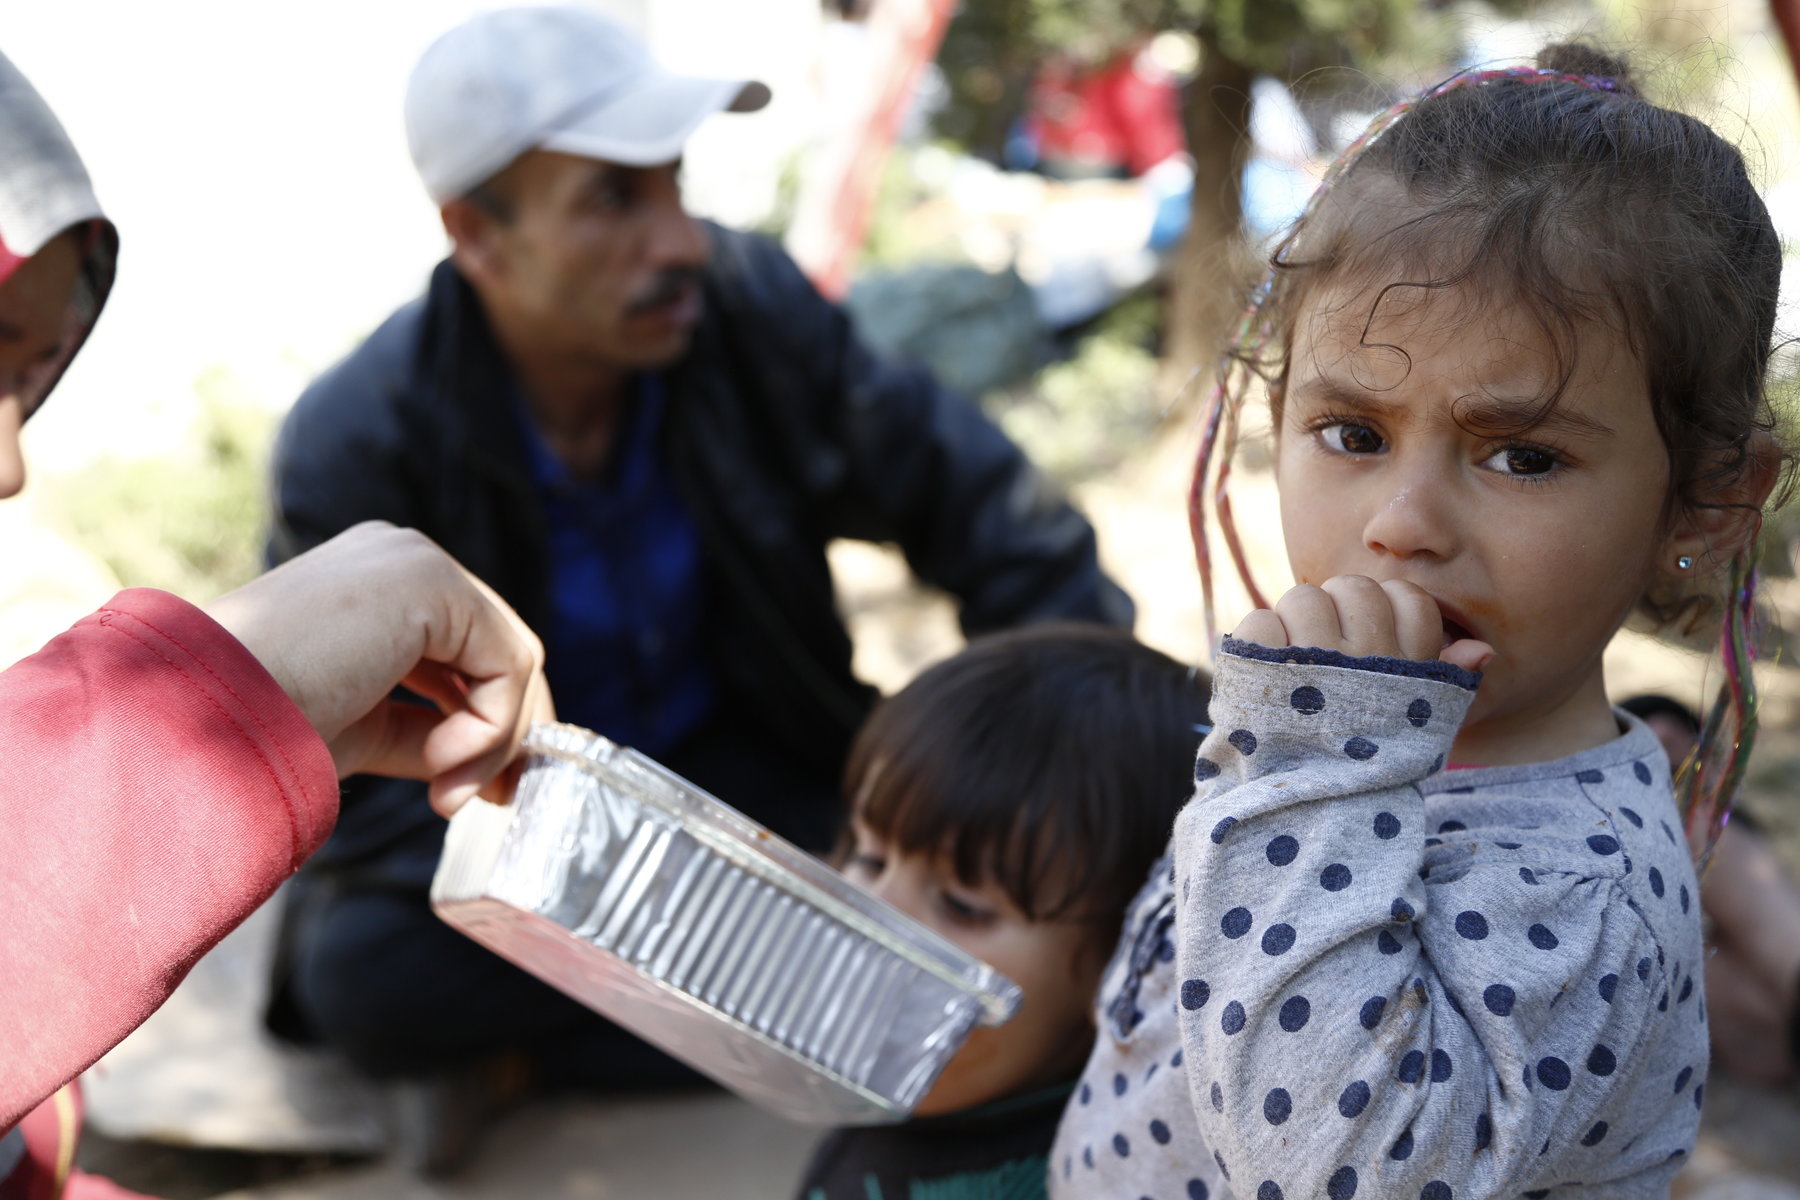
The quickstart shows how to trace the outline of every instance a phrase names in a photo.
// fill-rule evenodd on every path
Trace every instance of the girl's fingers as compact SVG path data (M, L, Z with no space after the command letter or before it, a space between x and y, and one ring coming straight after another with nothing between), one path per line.
M1392 608L1395 635L1400 656L1408 659L1427 661L1438 658L1443 644L1443 620L1436 600L1423 589L1408 581L1390 580L1380 584Z
M1282 644L1338 650L1343 647L1344 637L1335 600L1322 588L1309 585L1297 585L1284 594L1274 608L1285 629L1287 641Z
M1464 638L1446 646L1436 657L1443 661L1473 672L1480 672L1494 658L1495 652L1492 646L1482 641Z
M1395 632L1395 615L1391 601L1381 585L1364 576L1347 575L1330 578L1320 587L1335 603L1337 621L1342 633L1341 643L1337 648L1353 656L1393 656L1400 651Z
M1282 648L1291 644L1281 618L1273 611L1266 609L1257 609L1249 614L1235 629L1232 636L1239 640L1271 648Z

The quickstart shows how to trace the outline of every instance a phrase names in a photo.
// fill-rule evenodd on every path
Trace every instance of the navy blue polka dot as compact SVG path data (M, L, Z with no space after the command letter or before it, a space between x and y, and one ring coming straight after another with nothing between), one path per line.
M1656 897L1661 898L1665 895L1665 884L1660 871L1653 866L1648 872L1648 878L1651 889Z
M1658 1001L1657 1010L1660 1012L1666 1012L1668 1007L1669 999L1669 991L1665 988Z
M1455 928L1459 935L1468 940L1484 940L1489 934L1488 922L1482 914L1473 910L1465 910L1455 917Z
M1572 1073L1567 1063L1561 1059L1553 1056L1548 1056L1538 1060L1536 1072L1537 1079L1547 1087L1558 1091L1565 1090L1570 1084Z
M1220 923L1221 932L1226 938L1235 939L1243 936L1250 930L1253 920L1252 915L1248 909L1240 906L1228 910L1222 917Z
M1674 1091L1678 1093L1684 1089L1692 1077L1693 1073L1693 1067L1684 1067L1677 1075L1674 1085Z
M1343 749L1345 754L1353 760L1366 761L1374 757L1379 749L1378 744L1360 736L1354 736L1344 743Z
M1203 783L1219 776L1221 772L1219 765L1208 758L1200 757L1196 762L1194 776L1197 783Z
M1549 1194L1549 1189L1537 1189L1530 1191L1524 1192L1523 1195L1527 1200L1541 1200Z
M1172 1068L1178 1068L1182 1065L1184 1057L1184 1050L1178 1048L1171 1057L1168 1064Z
M1387 930L1382 930L1378 936L1378 950L1385 955L1392 955L1400 952L1402 948L1400 943Z
M1704 1084L1696 1084L1693 1095L1695 1106L1698 1110L1702 1105L1704 1089Z
M1243 1029L1246 1022L1245 1010L1240 1002L1234 1000L1227 1005L1221 1015L1221 1029L1228 1035L1235 1034Z
M1407 718L1414 727L1422 728L1427 724L1432 715L1432 707L1428 701L1423 698L1417 698L1410 703L1407 710Z
M1363 1112L1371 1098L1371 1089L1365 1081L1357 1080L1348 1085L1342 1092L1338 1100L1338 1110L1344 1118L1355 1118Z
M1610 1004L1613 1000L1618 982L1618 976L1614 973L1608 973L1599 980L1597 986L1598 993L1602 1000Z
M1342 891L1352 883L1352 871L1343 863L1332 863L1325 867L1320 874L1320 885L1326 890L1332 892Z
M1395 1142L1389 1153L1391 1158L1397 1160L1404 1160L1410 1158L1414 1147L1414 1141L1412 1132L1409 1126Z
M1290 706L1301 713L1309 715L1315 714L1323 710L1325 701L1322 694L1316 687L1302 686L1293 690L1289 699Z
M1534 946L1541 950L1554 950L1559 944L1559 940L1549 928L1540 923L1534 923L1527 931L1528 938Z
M1215 1149L1213 1155L1215 1162L1221 1173L1228 1182L1231 1177L1230 1173L1219 1151Z
M1494 845L1501 849L1510 850L1515 850L1520 848L1522 844L1518 842L1508 841L1495 841Z
M1590 835L1586 840L1588 846L1596 855L1607 856L1620 852L1620 844L1616 839L1608 835Z
M1284 1200L1282 1189L1271 1180L1265 1180L1259 1185L1257 1193L1257 1200Z
M1083 1154L1083 1161L1085 1166L1089 1169L1094 1169L1094 1160L1091 1146L1084 1147Z
M1373 822L1374 835L1383 840L1389 840L1397 836L1402 828L1399 820L1393 813L1383 811L1375 815Z
M1445 1183L1441 1181L1431 1181L1425 1185L1420 1194L1420 1200L1453 1200L1453 1193L1451 1188Z
M1446 820L1439 825L1437 832L1442 833L1457 832L1466 831L1468 827L1464 822L1457 820Z
M1432 1052L1430 1077L1432 1082L1445 1082L1450 1078L1453 1072L1453 1063L1449 1054L1441 1048L1434 1048Z
M1284 834L1271 839L1266 848L1266 857L1271 865L1284 866L1293 862L1298 852L1298 842L1294 837Z
M1443 839L1436 837L1427 837L1424 841L1424 846L1429 847L1439 846L1443 844Z
M1112 1145L1115 1153L1122 1158L1130 1156L1130 1143L1123 1133L1115 1133L1112 1140Z
M1159 1119L1150 1121L1149 1130L1152 1137L1158 1144L1167 1145L1172 1139L1172 1133L1169 1127Z
M1295 944L1296 934L1291 925L1280 923L1269 927L1262 936L1261 947L1265 954L1272 956L1278 956L1288 951Z
M1690 907L1690 898L1688 888L1684 884L1679 887L1678 892L1681 910L1684 914L1688 912Z
M1493 1125L1490 1112L1483 1112L1477 1117L1475 1125L1475 1148L1478 1151L1486 1148L1492 1143Z
M1403 1083L1417 1083L1424 1075L1425 1054L1422 1050L1414 1049L1407 1052L1402 1058L1396 1070L1396 1079Z
M1210 1100L1216 1111L1223 1111L1224 1103L1221 1085L1216 1080L1211 1084L1210 1095Z
M1411 921L1416 914L1413 906L1402 898L1395 898L1390 907L1390 916L1397 921Z
M1643 818L1636 811L1629 807L1621 806L1618 811L1630 821L1635 828L1641 829L1644 825ZM1649 770L1641 763L1636 763L1635 767L1640 776L1641 782L1649 783Z
M1372 996L1361 1007L1359 1017L1360 1022L1365 1029L1372 1030L1379 1024L1387 1004L1387 999L1382 996Z
M1641 784L1648 785L1652 780L1652 773L1648 766L1640 761L1633 764L1634 775ZM1641 827L1641 821L1638 826Z
M1220 820L1211 831L1210 838L1214 844L1221 844L1231 828L1238 823L1236 818L1228 816Z
M1635 970L1640 981L1647 981L1651 966L1651 959L1648 957L1643 957L1637 962Z
M1282 1029L1288 1032L1297 1032L1306 1025L1310 1017L1310 1002L1305 996L1295 995L1284 1002L1279 1012L1279 1023Z
M1518 871L1519 876L1522 881L1530 885L1537 885L1539 882L1534 872L1528 867L1520 867Z
M1590 1073L1599 1076L1609 1076L1616 1070L1617 1062L1615 1053L1604 1044L1599 1044L1591 1051L1586 1064Z
M1182 1007L1191 1011L1200 1009L1205 1005L1210 997L1210 988L1206 981L1198 979L1190 979L1183 982L1180 995Z
M1578 782L1585 784L1597 784L1604 781L1604 775L1600 770L1589 769L1578 772L1576 778Z
M1510 1015L1516 998L1515 990L1505 984L1492 984L1483 992L1483 1001L1489 1011L1496 1015L1503 1016Z
M1659 823L1666 837L1672 844L1676 844L1677 840L1673 831L1666 821L1660 821Z
M1115 1096L1123 1096L1128 1089L1128 1078L1123 1073L1115 1073L1112 1083L1113 1089Z
M1158 1062L1152 1062L1149 1066L1144 1075L1144 1082L1148 1083L1162 1065Z
M1209 1200L1209 1188L1203 1180L1197 1178L1188 1180L1187 1189L1189 1200Z
M1678 996L1677 1003L1685 1002L1691 996L1693 989L1693 982L1692 977L1684 980Z
M1327 1200L1353 1200L1358 1186L1358 1177L1356 1172L1351 1166L1344 1166L1335 1171L1327 1182Z
M1231 733L1227 740L1241 754L1247 756L1254 754L1258 746L1258 739L1250 730L1238 729Z
M1609 1128L1608 1123L1604 1121L1599 1121L1582 1137L1581 1144L1585 1147L1591 1147L1600 1143L1605 1137Z
M1284 1089L1276 1088L1269 1091L1265 1097L1263 1107L1264 1117L1270 1125L1280 1125L1288 1119L1292 1112L1292 1102L1290 1094Z

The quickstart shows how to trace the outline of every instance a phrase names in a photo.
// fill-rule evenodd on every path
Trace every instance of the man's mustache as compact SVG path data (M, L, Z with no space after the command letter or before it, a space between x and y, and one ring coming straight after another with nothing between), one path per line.
M657 308L673 303L699 287L703 275L698 268L669 268L659 273L641 293L629 300L628 311L635 313Z

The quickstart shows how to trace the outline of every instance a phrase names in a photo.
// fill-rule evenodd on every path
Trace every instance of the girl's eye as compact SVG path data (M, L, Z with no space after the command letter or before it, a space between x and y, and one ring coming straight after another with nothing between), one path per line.
M1386 446L1379 434L1366 425L1351 421L1340 421L1319 428L1317 432L1327 446L1340 452L1359 455L1379 453Z
M1530 446L1510 446L1497 451L1488 458L1484 465L1495 471L1516 476L1539 476L1551 473L1559 464L1555 456L1550 452Z

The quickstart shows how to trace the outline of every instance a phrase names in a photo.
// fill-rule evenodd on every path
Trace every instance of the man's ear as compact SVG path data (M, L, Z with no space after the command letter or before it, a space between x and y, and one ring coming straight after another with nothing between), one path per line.
M1752 545L1761 531L1763 506L1779 479L1782 463L1782 450L1773 437L1760 431L1753 434L1745 448L1745 458L1736 477L1699 498L1676 514L1659 569L1662 574L1680 579L1723 569L1738 553ZM1685 570L1679 564L1684 557L1691 562Z
M478 288L494 283L504 271L504 257L500 252L498 243L505 230L495 215L469 198L455 198L440 207L440 217L451 244L451 257L460 273Z

